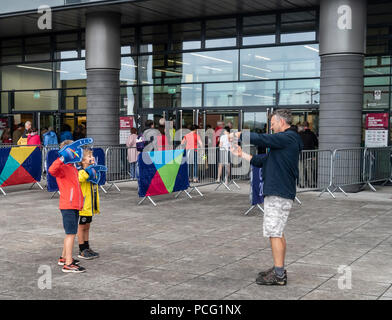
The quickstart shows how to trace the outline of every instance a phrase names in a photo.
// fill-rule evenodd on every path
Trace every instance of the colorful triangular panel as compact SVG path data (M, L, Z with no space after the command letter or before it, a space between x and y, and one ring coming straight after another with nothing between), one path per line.
M175 184L172 192L176 192L188 189L190 185L189 184L188 166L186 162L184 162L179 168L175 182Z
M9 154L11 150L11 148L0 148L0 174L2 170L2 169L5 165L8 159Z
M172 192L174 187L176 178L178 173L182 157L182 155L179 156L180 159L175 159L158 170L159 173L163 182L164 182L166 188L169 192L170 193Z
M36 150L40 151L41 150L37 147L18 147L16 148L12 148L10 152L10 154L19 164L23 164L28 157Z
M154 177L151 181L150 185L146 193L146 196L150 196L166 194L169 193L165 186L165 185L162 180L158 171L157 171Z
M179 191L187 189L189 186L188 173L188 167L184 150L163 150L165 151L145 152L141 153L138 158L139 170L139 196L142 197L158 195L170 193L174 191Z
M150 186L151 182L157 171L148 153L140 153L138 157L138 161L139 171L140 173L138 179L138 192L140 197L145 197L148 190Z
M6 162L0 175L0 186L5 186L4 183L20 166L19 162L17 162L14 158L9 155Z
M171 163L174 159L183 154L183 150L169 150L165 151L155 151L149 152L150 157L154 163L155 166L157 170L169 163Z
M35 180L21 165L19 168L15 170L11 176L2 184L2 187L20 184L33 183L35 182Z
M22 165L27 172L36 180L34 181L41 181L41 166L37 166L36 163L38 162L42 162L42 157L41 150L37 147L35 147L35 149L25 160L22 164Z

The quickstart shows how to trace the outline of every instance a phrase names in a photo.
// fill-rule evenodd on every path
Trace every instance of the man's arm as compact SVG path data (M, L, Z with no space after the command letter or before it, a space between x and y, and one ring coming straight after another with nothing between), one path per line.
M259 154L261 155L256 155L252 157L250 163L251 165L259 168L263 167L264 163L266 159L266 155L264 154Z
M244 135L249 135L249 139L250 143L259 146L276 149L280 149L285 147L291 143L291 141L286 135L281 133L273 134L259 134L251 132L252 133L244 133ZM242 133L241 133L240 138L242 141L244 137Z

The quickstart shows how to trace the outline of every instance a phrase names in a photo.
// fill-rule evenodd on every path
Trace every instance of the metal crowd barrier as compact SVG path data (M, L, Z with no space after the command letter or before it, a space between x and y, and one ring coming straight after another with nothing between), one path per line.
M391 157L392 153L392 147L385 147L381 148L366 148L364 155L364 166L363 179L367 186L369 186L371 190L376 191L376 188L372 185L375 183L382 182L387 183L388 181L392 183L392 167L391 163L392 159Z
M351 148L331 150L306 150L301 152L299 160L299 177L297 183L297 193L312 191L321 191L320 196L327 191L335 199L334 193L338 190L347 195L344 187L356 185L369 186L370 190L377 191L373 184L392 182L392 147L383 147L381 148ZM236 181L249 179L250 166L246 167L243 161L227 150L216 147L203 148L187 150L188 168L191 192L194 190L203 196L199 188L204 186L217 184L216 191L221 185L230 190L230 184L239 187ZM110 187L106 190L102 187L105 193L114 186L119 191L118 182L136 181L138 176L138 168L132 169L128 159L128 152L131 148L121 145L116 146L104 145L94 145L94 148L103 148L105 155L105 162L107 167L106 180ZM46 156L49 151L58 149L57 145L41 146L42 154L42 179L46 179ZM243 150L254 155L258 153L258 149L254 146L244 146ZM1 144L0 148L21 147L20 145L13 145Z
M227 149L216 147L208 147L206 148L190 149L185 152L187 152L188 166L188 173L190 181L190 193L194 190L198 192L202 197L203 195L199 188L208 185L218 184L215 190L222 186L231 191L230 185L234 185L236 188L240 188L236 182L236 180L249 180L249 175L250 167L247 163L244 167L242 160L235 156ZM249 152L254 155L257 154L257 149L253 146L245 146L243 148L245 152Z
M300 154L298 167L299 171L299 177L297 181L297 193L302 193L304 192L321 190L323 192L327 191L330 192L329 188L331 184L332 168L332 151L328 150L303 150Z
M108 170L106 173L106 182L111 186L106 190L102 189L106 192L114 186L119 192L120 190L117 183L121 182L136 181L138 173L137 166L136 164L134 173L133 171L133 176L131 176L131 165L128 160L128 150L136 150L136 148L129 147L123 146L95 146L93 147L103 148L105 153L106 166Z

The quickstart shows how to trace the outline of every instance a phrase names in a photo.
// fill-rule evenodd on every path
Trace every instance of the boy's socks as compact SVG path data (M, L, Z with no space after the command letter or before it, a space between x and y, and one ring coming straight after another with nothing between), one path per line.
M276 275L280 278L282 278L284 275L284 267L280 267L274 266L274 270Z
M86 249L90 249L89 244L89 242L87 241L84 242L85 248Z
M83 252L86 248L87 250L86 244L85 246L85 242L84 244L79 244L79 248L80 252Z

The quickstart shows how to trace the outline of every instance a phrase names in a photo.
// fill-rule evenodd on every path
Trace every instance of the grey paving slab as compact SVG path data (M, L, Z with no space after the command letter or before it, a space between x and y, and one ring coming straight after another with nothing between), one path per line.
M392 284L391 284L386 292L384 292L382 296L385 297L391 297L392 299Z
M150 282L156 282L161 283L167 285L176 285L181 283L186 282L199 276L198 275L187 273L182 272L184 271L178 270L174 270L154 269L150 269L145 271L137 273L128 278L133 279L140 280Z
M285 233L287 244L286 267L289 279L287 287L266 287L255 284L257 273L272 266L272 257L269 240L262 235L262 214L242 215L249 207L248 184L241 184L241 189L230 192L222 188L215 193L214 186L203 187L204 198L196 196L192 199L173 199L173 194L156 198L158 208L146 203L138 207L137 187L135 183L121 183L121 192L112 190L107 194L101 194L102 213L94 218L90 234L90 245L102 255L99 259L81 262L87 269L87 273L75 275L62 273L57 261L62 249L64 235L58 205L58 198L50 199L51 194L37 190L26 190L21 187L10 188L9 196L0 198L0 299L227 299L391 299L392 267L392 199L387 199L392 188L386 187L378 189L376 198L373 193L350 194L348 198L338 195L336 200L326 196L318 198L318 193L299 194L302 205L294 204ZM343 291L337 287L338 267L343 264L352 267L352 289ZM52 274L52 290L42 290L38 288L39 266L49 266ZM79 251L75 242L74 255Z
M310 289L304 287L284 286L286 287L266 286L261 286L254 283L245 288L238 291L226 297L226 299L241 300L296 300L308 293Z
M309 293L300 299L303 300L377 300L378 297L376 296L365 295L355 294L347 290L348 291L342 291L344 290L339 291L333 290L335 291L329 291L317 289Z
M162 292L153 295L148 298L155 299L198 299L207 300L222 299L240 289L248 286L252 282L244 280L237 280L229 278L223 278L205 275L190 280L185 283L169 288Z

